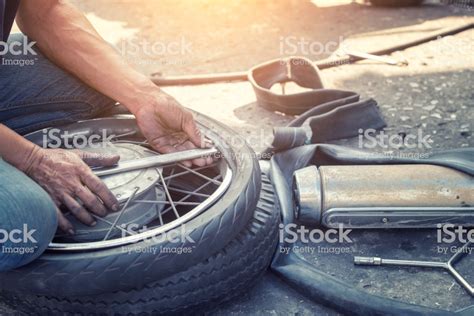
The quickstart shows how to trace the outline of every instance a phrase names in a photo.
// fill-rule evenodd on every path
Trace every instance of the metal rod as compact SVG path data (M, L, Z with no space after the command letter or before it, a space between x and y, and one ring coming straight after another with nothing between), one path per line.
M463 277L451 266L450 267L449 265L448 270L451 274L464 288L471 296L474 296L474 289L467 280Z
M122 208L120 212L116 218L112 226L111 226L103 240L104 241L105 241L109 238L110 234L116 226L118 222L123 214L125 210L128 206L130 202L131 201L132 201L139 189L138 186L128 199Z
M200 191L202 189L211 183L213 183L209 181L205 183L197 188L195 191L196 192ZM181 198L178 202L182 202L186 200L192 196L192 194L187 194L187 195ZM165 214L173 208L171 206L169 207L160 213L164 215ZM214 178L215 180L221 176L219 175Z
M158 211L159 220L160 224L160 226L163 226L164 223L161 211Z
M135 135L138 132L134 130L132 131L121 134L117 135L116 134L113 138L114 140L120 138L127 136Z
M206 198L210 196L209 194L205 194L201 193L193 192L190 191L177 188L171 187L168 184L168 188L169 190L181 193L190 194L197 196L203 197L207 197Z
M387 57L370 54L368 53L350 50L348 51L343 51L349 56L354 57L362 59L365 59L377 61L391 65L397 65L398 63L397 61L391 58Z
M195 170L189 168L185 166L180 164L180 168L181 167L191 173L196 175L200 177L217 185L220 185L221 183L220 181L216 180L215 180L204 175L195 171Z
M474 296L474 289L468 281L454 268L453 264L466 254L466 249L473 244L469 242L463 245L447 262L421 261L415 260L405 260L383 259L379 257L366 257L354 256L354 265L380 266L384 265L399 266L423 267L432 268L441 268L447 270L466 291L472 296Z
M354 263L357 265L384 265L401 266L424 267L443 268L447 268L447 263L443 262L426 261L408 260L384 259L377 257L354 257Z
M468 241L470 242L465 243L462 247L458 249L454 255L449 259L448 264L452 266L466 254L466 250L470 247L472 246L472 242Z
M221 73L175 76L169 76L163 77L160 73L152 74L151 78L152 82L159 86L195 85L221 82L242 81L248 81L248 71L240 71L242 72ZM474 22L469 22L455 27L441 29L441 30L419 38L405 42L399 43L389 47L378 49L368 52L371 55L387 55L396 51L400 51L410 47L416 46L430 41L437 40L445 36L453 35L460 32L473 28L474 28ZM355 62L365 59L361 57L349 56L344 56L342 57L332 58L316 61L313 63L320 69L325 69Z
M164 179L166 180L166 184L169 186L172 180L172 178L168 178L170 179ZM173 167L170 173L170 177L171 176L175 173L175 169L177 168Z
M94 174L98 176L104 176L129 171L153 167L156 167L178 162L200 158L217 154L218 150L215 148L210 148L208 149L195 149L165 154L149 157L142 158L134 160L126 161L120 163L115 167L111 168L107 168L93 169Z
M382 259L382 265L390 265L394 266L399 265L397 266L404 265L402 266L421 267L442 268L447 268L447 264L444 262L427 261L407 260L386 259Z
M140 203L157 204L171 204L171 202L167 201L158 201L140 200L135 200L134 203ZM172 202L176 205L198 205L201 203L197 202Z
M190 172L186 170L178 173L169 175L163 178L166 180L169 180L180 176L189 174ZM206 169L217 166L215 165L217 164L214 164L206 166L195 168L194 167L194 171L199 171L205 169Z
M164 189L169 201L174 212L176 217L179 218L180 216L176 208L174 201L173 201L168 189L165 181L161 172L160 170L158 173Z
M105 223L109 225L113 225L113 223L105 219L93 214L91 214L93 217L99 221L105 222ZM132 234L127 230L123 228L120 226L114 226L119 229L123 232L128 233L130 235ZM91 232L87 232L88 234Z

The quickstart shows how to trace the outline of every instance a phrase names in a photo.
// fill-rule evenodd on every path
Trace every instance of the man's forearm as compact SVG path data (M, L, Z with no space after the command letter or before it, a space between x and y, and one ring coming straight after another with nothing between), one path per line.
M37 42L36 44L47 57L82 80L95 89L126 106L133 114L147 98L153 99L152 94L157 92L157 88L148 77L136 71L125 63L117 52L108 44L100 36L82 13L73 6L62 1L50 0L38 0L33 1L22 1L17 18L17 22L20 28L28 37Z
M34 156L35 151L40 150L40 147L32 143L19 135L4 125L0 123L0 155L2 159L19 169L25 171L31 163Z

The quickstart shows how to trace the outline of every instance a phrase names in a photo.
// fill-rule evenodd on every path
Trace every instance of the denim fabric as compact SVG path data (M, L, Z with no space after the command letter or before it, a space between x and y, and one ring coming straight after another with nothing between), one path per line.
M56 208L53 202L46 192L36 183L22 172L0 159L0 272L9 270L26 264L32 261L42 254L52 239L56 231L57 225L57 221Z
M5 54L0 67L0 122L21 134L25 134L42 128L70 123L99 116L114 107L115 102L86 85L72 75L58 67L41 54L37 46L33 44L32 49L36 55L26 49L27 54L14 55L10 53ZM21 34L11 34L8 43L19 42L23 43L25 37ZM15 45L16 50L20 49ZM22 48L26 47L22 43Z
M0 122L21 134L44 128L96 117L115 108L115 102L84 84L73 76L52 63L33 45L34 54L30 52L17 55L10 52L0 58ZM0 271L10 270L29 263L40 255L51 241L57 228L57 218L54 204L46 192L30 178L0 158ZM24 42L25 38L21 33L9 36L9 43Z

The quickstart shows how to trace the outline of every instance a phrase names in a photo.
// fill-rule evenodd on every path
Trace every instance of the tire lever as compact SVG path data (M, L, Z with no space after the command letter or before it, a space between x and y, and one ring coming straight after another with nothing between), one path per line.
M209 148L205 149L194 149L164 154L132 160L120 162L114 167L100 168L93 168L92 170L95 175L99 176L106 176L124 172L167 165L173 163L200 158L211 156L216 156L219 152L217 148Z

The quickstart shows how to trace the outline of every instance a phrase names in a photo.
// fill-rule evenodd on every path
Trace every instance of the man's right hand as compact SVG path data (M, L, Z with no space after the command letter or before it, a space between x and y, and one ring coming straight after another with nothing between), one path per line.
M92 171L89 166L94 167L102 167L111 166L117 163L120 158L118 155L102 155L75 150L53 149L45 149L36 147L29 160L28 166L24 169L25 173L45 189L49 194L54 202L58 207L57 211L59 220L59 227L64 231L74 235L74 230L72 225L64 216L59 209L61 205L65 206L78 220L87 225L93 226L97 223L91 213L100 216L104 216L108 213L107 208L116 211L119 209L119 204L116 198L107 187Z

